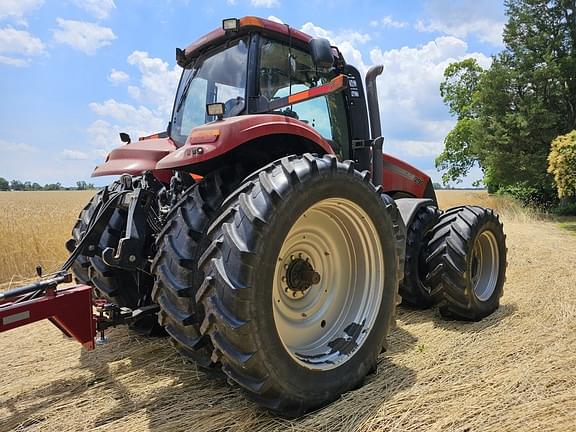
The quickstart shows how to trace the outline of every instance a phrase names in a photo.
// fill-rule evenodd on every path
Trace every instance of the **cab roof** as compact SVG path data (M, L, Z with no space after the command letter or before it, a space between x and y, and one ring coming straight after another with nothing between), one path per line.
M203 52L217 45L230 38L247 33L254 30L260 30L265 33L285 39L291 38L302 43L307 44L312 40L312 36L302 32L287 25L266 19L252 16L246 16L238 20L239 24L239 31L225 31L222 26L206 34L189 45L183 50L177 50L177 61L180 66L183 66Z

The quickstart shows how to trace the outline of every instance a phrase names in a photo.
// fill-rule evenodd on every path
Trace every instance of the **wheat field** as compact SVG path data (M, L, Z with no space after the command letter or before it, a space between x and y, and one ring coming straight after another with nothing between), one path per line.
M363 387L347 394L327 408L297 420L283 420L259 409L245 400L238 388L227 386L223 380L211 379L175 353L166 339L145 339L124 328L110 330L109 342L88 353L62 335L48 321L0 334L0 431L187 431L395 431L576 431L576 236L512 202L473 191L439 191L441 207L467 203L493 207L503 215L509 250L507 280L500 310L477 324L442 320L435 309L424 311L398 309L398 326L389 337L389 350L380 356L377 373L368 377ZM74 220L91 193L68 192L0 193L0 282L32 275L38 262L50 269L67 256L63 246Z

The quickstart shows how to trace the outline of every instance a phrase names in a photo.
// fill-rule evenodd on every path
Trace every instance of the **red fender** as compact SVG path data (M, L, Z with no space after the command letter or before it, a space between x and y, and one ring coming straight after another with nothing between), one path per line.
M131 143L124 146L113 149L109 154L104 163L96 167L92 174L92 177L127 174L134 175L140 175L147 171L153 171L155 176L162 182L168 183L172 175L171 171L156 171L156 166L157 162L170 153L176 150L176 146L170 138L162 138L160 139L148 139Z
M409 164L388 154L384 154L383 173L383 182L384 190L389 193L400 192L407 193L417 198L422 198L426 196L426 189L430 181L430 177L421 171Z
M245 143L258 138L278 134L290 134L304 138L315 143L326 153L333 153L331 146L316 130L299 120L282 115L274 114L260 114L256 115L245 115L214 122L194 128L189 136L185 145L166 156L156 164L156 169L172 169L197 164L217 157L229 152Z

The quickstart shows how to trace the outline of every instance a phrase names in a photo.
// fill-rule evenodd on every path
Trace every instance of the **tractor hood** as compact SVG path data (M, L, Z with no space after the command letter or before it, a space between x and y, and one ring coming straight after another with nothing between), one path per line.
M327 141L314 129L302 121L282 115L274 114L258 114L256 115L244 115L213 122L194 128L190 134L184 146L175 151L168 154L156 164L156 169L175 169L202 163L223 155L248 142L262 137L285 134L298 136L315 144L325 153L334 153Z
M135 142L113 149L108 155L104 163L96 167L92 174L92 177L127 174L134 175L140 175L147 171L155 171L157 162L177 148L173 141L169 138L160 138L156 139L146 139Z

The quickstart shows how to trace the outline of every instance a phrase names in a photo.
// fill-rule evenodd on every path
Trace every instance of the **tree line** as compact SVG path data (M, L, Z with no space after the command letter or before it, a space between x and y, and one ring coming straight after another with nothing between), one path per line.
M76 182L76 187L65 187L60 182L41 185L36 182L13 180L9 181L4 178L0 177L0 191L44 191L67 190L88 190L97 188L92 183L88 183L84 181L80 181Z
M459 181L477 164L483 172L483 181L489 191L513 195L525 203L545 208L573 206L576 212L576 132L576 32L576 2L572 0L505 0L507 20L503 34L504 50L493 56L490 68L483 69L474 58L450 64L445 71L440 91L444 101L458 122L445 138L445 148L436 161L436 166L444 171L443 182Z

